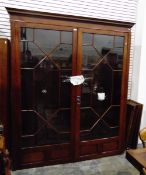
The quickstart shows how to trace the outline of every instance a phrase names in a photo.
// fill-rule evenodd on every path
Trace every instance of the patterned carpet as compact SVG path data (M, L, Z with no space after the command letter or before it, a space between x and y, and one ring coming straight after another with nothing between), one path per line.
M92 160L85 161L73 163L63 164L56 165L52 166L48 166L36 168L27 169L14 171L13 170L12 175L139 175L139 172L125 159L125 155L121 155L108 157Z

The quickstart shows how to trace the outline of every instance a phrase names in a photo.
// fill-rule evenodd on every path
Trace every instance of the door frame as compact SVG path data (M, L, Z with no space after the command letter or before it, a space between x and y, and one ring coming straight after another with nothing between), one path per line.
M117 142L118 139L118 151L115 151L117 154L123 152L125 148L125 128L126 122L125 124L126 118L125 119L126 113L126 105L128 89L128 81L129 59L130 41L131 33L127 32L120 31L116 30L112 30L105 28L100 28L96 29L92 28L84 28L80 27L78 30L78 45L79 49L78 56L79 62L78 71L77 69L78 74L81 74L82 56L82 35L84 32L87 33L93 33L107 35L120 36L124 37L123 56L123 68L122 72L121 91L120 110L119 131L119 135L118 137L108 138L104 138L104 141L105 143L110 141L111 139L111 142ZM91 155L83 156L80 155L80 151L81 147L85 145L85 148L90 142L92 146L93 145L97 143L97 142L102 143L101 139L90 140L86 142L87 141L80 141L80 137L79 140L79 145L78 143L79 149L77 159L82 160L84 160L85 156L88 159L92 158L96 158L97 156L94 155L90 156ZM79 86L78 89L78 96L81 92L81 86ZM100 147L96 149L102 150L103 149L99 146ZM79 134L80 132L80 126L79 128ZM80 111L77 112L80 114ZM80 116L79 119L77 120L80 120Z
M12 117L15 122L12 122L12 135L14 140L12 143L12 152L13 158L16 154L18 155L16 164L14 160L14 166L18 166L19 162L21 162L21 146L20 148L21 142L20 140L21 136L21 132L20 134L21 128L21 110L17 108L19 107L17 106L21 106L21 79L20 64L21 66L20 59L21 58L20 51L20 40L21 42L20 35L21 31L20 33L22 27L28 27L36 29L46 29L50 30L67 31L72 32L72 76L78 75L77 74L77 61L76 63L77 57L77 36L78 36L77 32L78 32L76 28L65 26L51 25L31 23L17 21L12 23L12 29L13 27L12 34L12 47L13 49L11 63L11 76L12 74L11 83L11 89L12 101L13 101L14 98L15 103L12 102ZM75 136L77 132L77 131L74 126L77 122L78 115L76 115L76 97L77 87L72 85L71 92L71 141L70 145L71 149L71 159L75 161L75 146L74 146L76 142ZM43 147L47 147L47 145L43 146L40 146L40 150ZM16 140L17 144L14 142ZM63 144L60 144L60 145L64 145ZM64 144L65 145L67 145L68 144ZM17 91L15 90L18 89Z

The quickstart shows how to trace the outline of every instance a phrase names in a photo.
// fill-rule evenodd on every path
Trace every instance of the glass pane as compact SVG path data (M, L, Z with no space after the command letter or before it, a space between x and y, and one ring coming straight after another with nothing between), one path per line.
M83 33L83 40L82 38L83 42L83 45L92 45L93 35L94 34L87 33Z
M86 111L86 117L85 120L83 117L81 120L81 126L84 125L86 126L87 121L89 123L88 126L90 126L90 129L85 128L81 127L81 140L94 139L106 138L111 137L117 136L119 132L119 120L120 112L119 114L120 108L119 106L113 106L107 111L109 112L105 113L102 117L100 117L96 114L91 112L90 113ZM90 123L91 124L92 122L92 127L91 127ZM85 115L82 114L82 116L85 116Z
M93 75L92 71L88 70L84 70L86 71L82 71L83 76L84 74L85 81L81 88L82 88L81 91L82 92L81 95L81 106L90 106L90 105L92 102L92 94L93 80Z
M118 106L112 106L108 111L103 117L104 118L102 118L105 123L106 121L106 123L111 129L114 128L118 128L119 124L120 107Z
M21 66L25 68L35 68L33 67L37 66L38 62L45 56L43 52L32 42L21 42Z
M82 47L83 49L83 55L82 64L85 69L88 69L89 67L89 69L94 67L99 61L100 63L101 58L97 51L94 47L90 46L84 46Z
M31 28L22 28L21 31L21 40L33 41L34 37L33 39L33 34L34 30Z
M106 123L101 120L103 119L99 120L98 119L98 123L97 121L95 125L90 131L90 132L85 131L87 130L81 131L80 136L81 134L81 141L88 140L98 139L103 138L112 137L113 135L110 128L109 128L107 124L106 126Z
M21 70L21 92L22 90L21 101L22 109L32 109L32 108L34 104L33 98L34 96L34 91L33 80L34 82L33 75L33 71L31 70L27 69L25 70Z
M58 132L58 133L62 134L60 133L68 132L70 129L70 120L69 116L70 114L70 110L68 109L64 110L57 111L59 112L57 113L51 118L51 122L50 122L55 128Z
M34 42L22 41L21 44L21 81L22 89L21 93L22 105L22 131L21 146L24 147L36 146L40 145L53 144L65 143L70 142L71 136L70 132L71 100L71 86L69 82L64 81L65 77L70 77L72 74L72 44L62 44L60 38L62 32L64 42L71 42L72 38L72 32L58 31L38 29L33 29L34 35ZM49 54L45 52L51 51ZM29 30L26 28L27 32ZM26 36L29 37L29 35Z
M124 37L115 36L115 42L114 47L124 47Z
M81 131L84 130L89 130L90 131L99 118L97 114L96 114L92 108L81 108L81 120L80 127Z
M60 44L56 49L51 55L51 57L58 66L60 68L66 69L71 68L72 62L72 45L64 44Z
M67 133L59 134L55 131L52 129L47 128L49 127L45 127L41 129L39 133L37 133L35 139L36 137L36 145L49 145L54 144L67 143L70 139L70 133Z
M122 69L123 63L123 48L117 48L113 49L109 54L107 54L105 59L109 65L110 65L112 69L117 70L118 70Z
M29 112L27 111L22 111L22 132L23 136L30 135L34 135L37 130L37 119L36 115L33 111Z
M72 44L72 32L70 32L62 31L61 34L61 43Z
M109 53L106 57L107 62L112 68L113 69L117 69L118 67L117 68L118 64L118 60L117 55L116 53Z
M84 107L92 105L97 113L101 114L105 112L105 110L109 107L111 99L112 91L113 83L112 85L113 80L112 75L113 74L112 71L108 65L104 64L103 65L104 61L98 65L94 71L82 71L83 77L84 75L85 81L83 85L82 84L81 97L81 106L85 106ZM103 100L99 99L102 94L103 92L105 95L105 99Z
M70 84L68 80L67 82L68 76L69 78L72 74L72 70L64 70L62 71L61 72L61 77L60 92L60 103L61 107L70 107L71 105L71 93L70 95L71 89L71 85L72 87L71 82Z
M39 29L35 29L34 40L34 41L42 50L43 51L48 54L50 54L50 52L56 48L60 43L60 31L50 30Z
M47 113L49 112L47 112L49 108L54 108L52 109L59 107L58 101L59 97L59 81L58 81L60 77L59 75L59 71L55 70L53 64L52 65L48 59L45 59L40 65L40 66L36 68L34 72L35 80L35 98L36 108L39 113L42 113L46 118L48 114Z
M40 115L33 111L23 111L22 114L22 135L23 133L22 140L22 146L25 147L30 146L34 146L48 144L52 144L68 142L68 141L70 138L70 114L70 110L62 110L57 112L49 119L50 121L48 124L47 120L42 119Z
M93 72L94 73L93 82L93 86L92 91L93 93L92 106L96 112L100 115L101 115L106 112L111 104L112 86L112 71L108 65L103 63L105 62L103 60L96 68Z
M83 62L82 69L82 73L85 79L85 81L81 89L81 105L80 128L80 137L81 141L86 140L112 137L118 135L119 129L120 104L121 94L121 82L122 72L121 70L123 58L123 48L118 47L114 48L114 36L94 34L94 47L90 46L84 46L82 42L83 51L82 62ZM94 66L88 66L93 60Z
M45 125L36 133L36 137L37 143L38 145L51 144L64 143L69 141L70 139L70 110L59 110L61 111L56 111L53 116L49 118L49 120L50 122Z
M123 67L123 56L124 52L123 48L115 48L113 51L113 53L117 54L117 69L122 69Z
M112 98L113 104L116 104L114 105L119 104L120 104L121 96L121 87L122 75L122 71L115 71L113 74L113 93Z
M104 35L94 34L94 46L98 51L100 54L101 55L103 56L107 54L113 47L114 40L114 36L106 35Z

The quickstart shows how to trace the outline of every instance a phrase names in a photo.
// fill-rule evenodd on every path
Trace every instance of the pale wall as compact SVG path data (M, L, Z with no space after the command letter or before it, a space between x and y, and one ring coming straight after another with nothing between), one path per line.
M146 127L146 0L139 0L138 4L137 13L136 25L135 32L135 36L134 51L133 68L132 81L131 98L143 104L144 105L142 119L141 123L141 127L142 129L145 125Z

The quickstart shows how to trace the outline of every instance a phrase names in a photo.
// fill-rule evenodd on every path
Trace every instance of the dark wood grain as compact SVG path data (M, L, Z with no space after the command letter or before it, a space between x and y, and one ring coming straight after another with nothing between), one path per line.
M53 13L48 13L35 11L31 11L22 9L8 8L8 7L6 8L10 14L14 14L14 15L18 16L18 15L23 17L25 16L30 17L34 17L34 16L39 19L40 18L54 19L57 20L57 19L60 20L60 19L66 21L75 21L79 23L81 22L95 24L103 24L115 26L126 27L131 27L135 24L134 23L119 21L100 19L94 18L84 17L78 16L66 15L58 14L60 15Z
M139 132L140 127L141 119L142 114L143 106L142 104L132 100L128 100L127 103L126 121L126 148L129 149L135 149L137 148Z
M10 44L8 39L1 38L0 41L0 121L4 126L4 136L6 139L6 145L8 149L9 145L8 147L9 140L10 128L9 121L10 117L9 119L10 110L9 95L10 95L9 92L10 89L9 88L10 83L9 80L9 71L10 51Z

